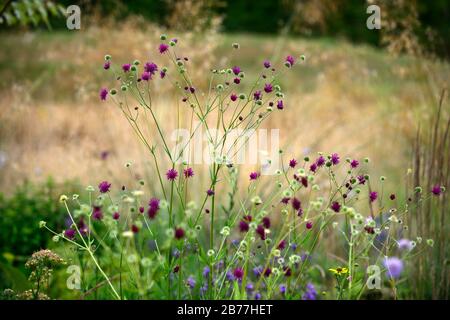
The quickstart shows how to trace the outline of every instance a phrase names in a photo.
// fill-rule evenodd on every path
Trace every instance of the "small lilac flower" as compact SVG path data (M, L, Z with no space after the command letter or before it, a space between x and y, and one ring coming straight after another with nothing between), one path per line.
M190 168L184 169L184 174L185 178L189 178L194 176L194 172L192 168L188 167Z
M230 95L231 102L232 100L233 102L237 100L238 96L234 93Z
M106 181L102 181L98 186L100 194L101 193L106 193L110 191L111 184Z
M397 242L398 248L401 250L405 250L410 251L414 248L413 247L412 241L411 241L408 239L401 239Z
M252 292L254 289L254 287L252 283L247 283L246 287L246 291L248 292Z
M144 66L144 70L147 72L148 72L152 75L153 75L158 71L158 67L155 63L151 62L147 62Z
M295 166L296 166L298 162L294 159L292 159L289 161L289 165L291 168L295 168Z
M254 277L259 277L262 273L263 272L263 268L262 266L258 266L258 267L253 268L253 274L256 276Z
M106 98L108 94L108 90L106 88L102 88L100 91L99 95L101 100L104 100L102 101L106 100Z
M255 298L254 296L255 300L260 300L262 296L261 295L260 293L255 293Z
M396 257L386 257L383 263L385 267L387 270L386 272L388 277L391 278L395 279L399 278L403 270L403 264L402 260Z
M290 246L293 251L295 251L297 248L297 244L293 243L292 242Z
M271 65L270 61L266 60L265 60L263 64L265 68L270 68L271 66Z
M205 266L203 270L202 274L204 277L208 277L208 276L210 272L210 268L207 266Z
M127 63L129 64L123 64L122 66L122 70L125 72L129 72L131 67L131 64Z
M206 193L207 193L208 196L213 196L215 194L213 190L209 189L208 189Z
M103 66L104 69L106 70L110 69L110 63L111 65L110 61L106 61Z
M268 83L266 83L264 87L264 91L267 93L271 93L273 91L273 87L272 84Z
M436 184L438 185L433 186L431 192L432 190L433 195L438 196L440 196L441 192L442 194L442 189L440 185Z
M67 229L66 231L65 229L64 236L69 239L73 239L75 236L75 230L73 229Z
M254 100L260 100L262 99L262 95L261 91L257 90L259 91L255 91L253 95L254 96Z
M166 176L168 180L173 181L178 177L178 173L175 169L171 168L173 169L170 169L166 172Z
M226 277L228 281L234 281L235 279L233 273L230 271L229 271L226 273Z
M250 180L256 180L259 176L260 174L257 172L251 172L249 176L250 178Z
M282 110L284 108L283 101L284 100L278 100L277 103L277 109Z
M334 166L335 165L339 164L340 160L340 158L338 154L337 153L333 153L331 156L331 162Z
M369 196L370 202L374 202L378 197L378 193L375 191L373 191L369 193Z
M279 290L282 295L284 295L286 292L286 286L283 284L282 283L279 287Z
M163 43L159 45L159 50L160 54L163 54L168 51L169 47L169 45Z
M241 68L237 66L235 66L232 68L232 72L236 75L239 75L241 71Z
M334 201L331 206L331 209L337 213L340 211L341 207L342 206L338 203L340 202Z
M305 292L302 297L303 300L316 300L317 294L317 292L313 284L312 283L308 283L306 286L306 288Z
M195 279L191 276L190 275L186 281L187 286L192 289L195 288L196 284L196 283Z
M350 164L351 168L357 168L359 165L359 161L355 159L351 161Z
M151 73L147 71L144 71L141 76L141 79L145 81L149 81L151 78Z
M295 58L293 56L289 55L288 55L285 60L286 60L287 63L292 67L295 63Z
M236 269L235 267L233 274L236 279L241 280L244 274L244 272L242 268L238 267Z

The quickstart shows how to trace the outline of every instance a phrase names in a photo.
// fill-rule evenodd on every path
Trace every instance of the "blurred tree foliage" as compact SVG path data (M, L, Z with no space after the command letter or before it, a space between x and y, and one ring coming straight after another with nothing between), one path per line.
M44 24L51 29L50 22L51 17L60 17L65 15L65 8L59 4L55 3L54 1L44 0L0 0L0 25L5 25L9 27L17 25L27 26L28 25L39 26L40 24Z

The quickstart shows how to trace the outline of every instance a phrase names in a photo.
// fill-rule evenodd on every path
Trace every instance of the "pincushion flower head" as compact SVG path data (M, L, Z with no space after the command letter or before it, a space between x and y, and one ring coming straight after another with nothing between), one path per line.
M173 181L178 177L178 173L175 169L171 168L173 169L170 169L166 172L166 176L168 180Z
M154 219L160 208L160 200L157 198L152 198L151 200L150 198L149 205L148 212L147 212L150 219Z
M148 62L144 65L144 69L147 73L148 72L153 75L158 71L158 67L155 63L151 62Z
M230 95L231 102L232 100L233 102L237 100L238 98L238 96L234 93Z
M319 156L319 157L316 161L317 166L320 167L324 165L325 163L325 158L323 156Z
M383 264L387 271L386 272L387 276L392 279L396 279L399 278L403 270L403 261L397 257L386 257L384 261L383 260Z
M162 55L163 54L168 51L169 47L169 45L163 43L159 45L159 51Z
M284 100L278 100L277 103L277 109L282 110L284 108L283 101Z
M65 229L64 236L69 239L73 239L75 236L75 230L73 229L67 229L66 231Z
M297 161L295 159L291 159L289 162L289 166L292 168L295 168L296 164L297 166Z
M264 87L264 91L267 93L271 93L273 91L273 87L272 84L268 83L266 83Z
M261 91L257 90L259 91L255 91L253 95L254 95L254 100L260 100L262 99L262 95Z
M100 194L101 193L106 193L110 191L111 184L110 183L106 181L102 181L98 186Z
M182 239L184 237L185 233L184 229L180 227L176 228L175 229L175 233L174 235L177 240Z
M331 162L334 166L335 165L339 164L340 160L340 158L338 154L337 153L333 153L331 156Z
M103 66L104 69L106 70L110 69L111 62L110 61L106 61Z
M340 211L341 207L342 206L338 203L340 202L334 201L331 206L331 209L337 213Z
M102 220L103 218L103 214L101 209L102 208L98 206L94 206L93 209L93 211L92 216L93 220Z
M270 61L266 60L265 60L263 64L266 69L267 67L267 69L271 67L271 65Z
M141 79L145 81L149 81L151 78L151 73L147 71L144 71L141 76Z
M353 168L353 169L358 167L359 165L359 161L354 159L354 161L353 159L350 163L351 168Z
M244 274L244 272L242 268L238 267L234 269L233 274L236 279L241 280Z
M241 71L241 68L237 66L235 66L232 68L232 72L236 75L239 75Z
M257 172L251 172L249 176L250 178L250 180L256 180L259 176L260 174Z
M288 55L285 60L287 64L291 67L295 64L295 58L293 56L289 55Z
M374 202L378 197L378 193L375 191L373 191L369 193L369 196L370 202Z
M125 72L129 72L131 67L131 64L127 63L128 64L123 64L122 66L122 70Z
M189 178L194 176L194 172L192 168L190 167L186 169L184 169L183 173L184 171L184 174L185 178Z
M411 240L407 239L403 238L405 239L400 239L397 243L398 247L400 250L404 250L411 251L413 248L413 244Z
M106 88L102 88L99 93L100 99L104 101L104 99L105 101L108 94L108 90Z
M435 185L433 186L431 192L432 190L433 195L437 196L441 195L442 191L442 187L441 186L437 184L438 185Z

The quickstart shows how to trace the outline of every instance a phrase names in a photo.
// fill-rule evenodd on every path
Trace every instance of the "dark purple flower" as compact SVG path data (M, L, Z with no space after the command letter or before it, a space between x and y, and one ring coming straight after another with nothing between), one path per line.
M202 274L204 277L208 277L208 276L210 272L210 268L207 266L205 266L203 270Z
M319 156L319 157L316 161L317 166L320 167L324 165L325 163L325 158L323 156Z
M301 209L301 201L295 197L293 197L291 202L293 209L297 211Z
M354 159L354 161L353 159L350 163L351 168L357 168L359 165L359 161Z
M114 212L113 217L114 220L119 220L120 216L119 212Z
M291 168L295 168L295 166L296 166L298 162L294 159L292 159L289 161L289 165Z
M313 225L314 224L310 221L309 220L306 224L306 228L309 230L310 229L312 229Z
M268 229L270 228L271 224L270 218L268 217L263 217L262 219L262 223L265 228Z
M338 154L337 153L333 153L331 156L331 162L334 166L335 165L339 164L340 160L340 158Z
M254 100L260 100L262 99L262 95L261 91L257 90L259 91L255 91L253 95L254 96Z
M131 227L131 231L136 234L137 233L139 232L139 229L134 223Z
M166 74L166 72L164 71L160 71L160 77L161 79L165 78Z
M213 196L215 194L213 190L209 189L206 191L206 192L208 196Z
M432 195L439 196L440 196L442 192L442 190L441 186L437 184L438 185L434 185L431 190L431 192L434 194Z
M270 68L271 66L271 65L270 61L266 60L265 60L263 64L265 68Z
M282 110L284 108L283 101L284 100L278 100L277 103L277 109Z
M106 98L108 94L108 90L106 88L102 88L100 91L99 95L101 100L104 100L102 101L106 100Z
M238 78L234 78L233 82L236 84L240 84L241 80L241 79L237 77Z
M128 64L123 64L122 66L122 70L125 72L129 72L131 67L131 64L127 63Z
M273 87L272 84L268 83L266 83L264 87L264 91L267 93L271 93L273 91Z
M239 228L241 232L248 232L249 230L249 225L246 221L242 220L239 223Z
M308 179L305 177L301 177L301 183L306 189L308 186Z
M110 191L111 184L106 181L102 181L98 186L100 194L101 193L106 193Z
M139 209L139 213L142 213L140 214L144 213L145 209L143 206L140 206Z
M103 66L104 69L106 70L110 69L110 65L111 65L110 61L106 61Z
M241 71L241 68L237 66L235 66L232 68L232 72L236 75L239 75Z
M238 267L236 269L235 267L233 274L235 278L241 280L244 274L244 272L242 268Z
M250 180L256 180L259 176L260 174L257 172L251 172L249 176L250 178Z
M370 202L374 202L378 197L378 193L375 191L373 191L369 193L369 196Z
M73 229L67 229L66 231L65 229L64 236L69 239L73 239L75 236L75 230Z
M340 211L341 207L341 204L340 206L339 202L336 201L332 203L331 208L331 209L337 213Z
M285 60L286 60L287 63L292 67L295 63L295 58L293 56L289 55L288 55Z
M175 169L171 168L173 169L170 169L166 172L166 176L168 180L173 181L178 177L178 173Z
M153 75L158 71L158 67L155 63L151 62L148 62L144 65L144 69L147 73L148 72Z
M277 247L280 251L281 250L285 249L286 245L286 240L282 240L282 242L281 240Z
M230 95L231 102L232 100L233 102L237 100L238 96L234 93Z
M284 295L286 292L286 286L283 284L282 283L279 287L279 290L282 295Z
M194 172L192 168L188 167L190 168L184 169L184 174L185 178L189 178L194 176Z
M286 204L288 204L290 200L290 197L283 197L281 201L281 203Z
M314 163L312 165L311 163L310 170L311 171L315 173L317 169L317 165L318 164Z
M178 240L183 238L185 234L185 232L183 228L179 227L177 228L175 228L175 239L177 239Z
M159 51L162 55L163 54L168 51L169 47L169 45L163 43L159 45Z
M144 71L141 76L141 79L145 81L149 81L151 78L151 73L147 71Z
M103 214L101 210L101 207L97 206L94 206L93 208L92 219L95 220L102 220L103 216Z
M260 300L262 297L260 293L255 293L255 298L254 296L255 300Z
M366 181L366 180L364 176L365 175L360 175L357 177L359 184L360 184L364 185Z
M261 240L265 240L266 238L265 230L263 226L262 225L258 225L256 229L256 233L260 236Z
M313 284L312 283L308 283L306 286L306 288L305 292L302 297L303 300L316 300L317 294L317 292Z
M272 271L270 267L269 267L265 269L263 273L265 277L269 277L271 275Z

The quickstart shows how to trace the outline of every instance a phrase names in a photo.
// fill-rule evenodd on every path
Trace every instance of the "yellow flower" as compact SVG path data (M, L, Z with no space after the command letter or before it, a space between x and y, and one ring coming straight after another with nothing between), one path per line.
M348 269L344 267L338 267L334 269L332 268L330 268L329 271L331 271L333 274L338 275L344 275L348 273Z

